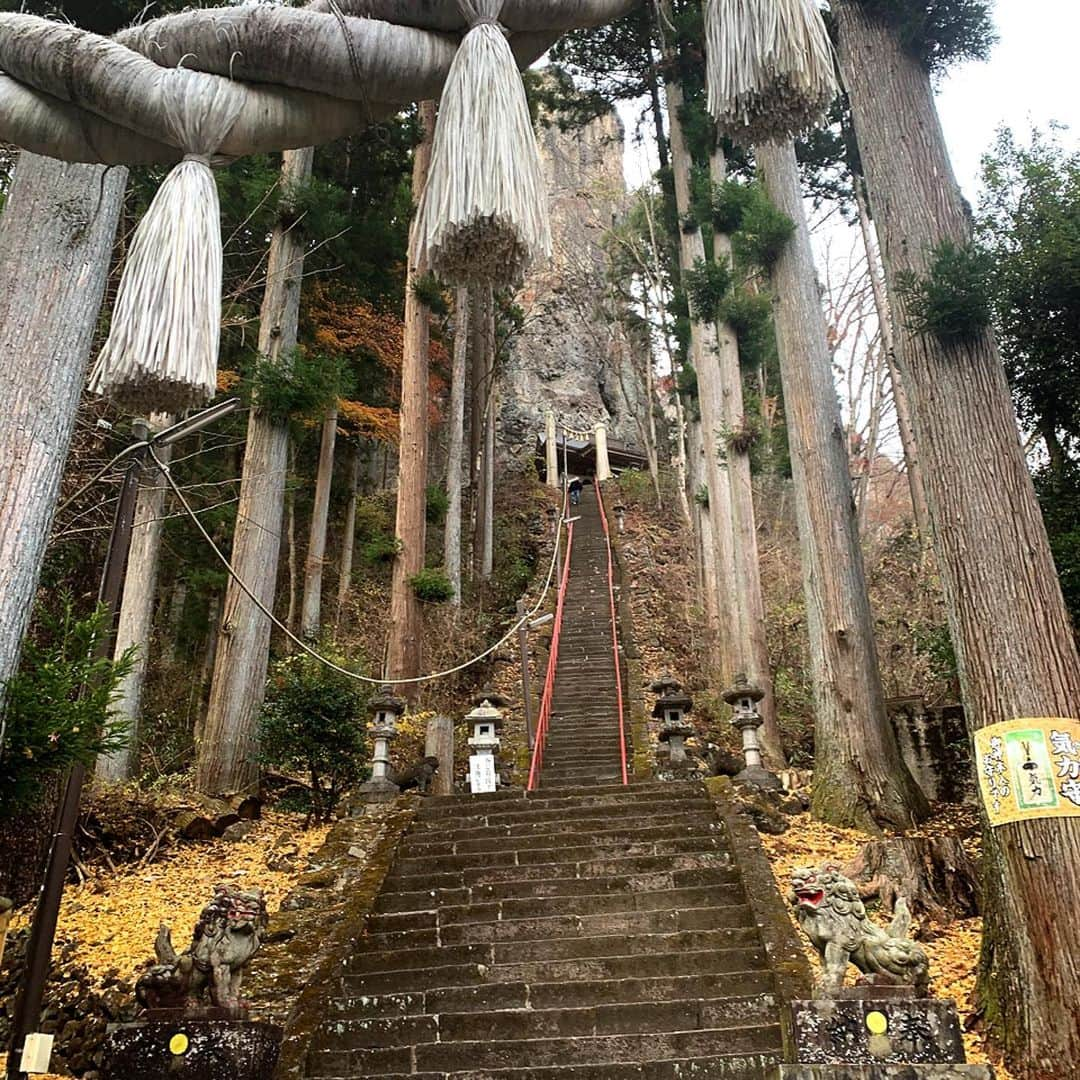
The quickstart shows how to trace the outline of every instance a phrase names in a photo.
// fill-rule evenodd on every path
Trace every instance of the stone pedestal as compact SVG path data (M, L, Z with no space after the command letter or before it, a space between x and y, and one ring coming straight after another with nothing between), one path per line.
M907 987L859 987L841 991L837 998L790 1002L790 1029L798 1064L781 1065L771 1080L994 1080L992 1068L967 1065L959 1019L954 1001L916 998Z
M283 1032L281 1028L267 1023L238 1019L195 1018L180 1013L176 1019L163 1018L160 1012L157 1018L112 1027L105 1037L102 1080L265 1080L271 1080L277 1063Z

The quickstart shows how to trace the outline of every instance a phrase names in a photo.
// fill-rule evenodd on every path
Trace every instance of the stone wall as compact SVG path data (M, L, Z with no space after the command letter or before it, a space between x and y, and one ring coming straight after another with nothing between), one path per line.
M975 790L969 743L963 707L959 705L928 706L921 696L891 699L887 704L888 715L904 758L915 779L930 800L957 803L975 801Z
M524 311L525 326L512 340L498 386L500 460L505 467L531 468L537 435L543 431L545 411L550 408L574 426L589 428L604 419L612 439L642 447L643 441L638 425L643 416L645 343L632 341L620 323L607 280L607 261L603 246L606 232L625 213L628 201L623 172L624 130L613 112L578 130L562 132L556 124L540 127L538 138L548 186L553 237L553 258L531 273L516 301Z

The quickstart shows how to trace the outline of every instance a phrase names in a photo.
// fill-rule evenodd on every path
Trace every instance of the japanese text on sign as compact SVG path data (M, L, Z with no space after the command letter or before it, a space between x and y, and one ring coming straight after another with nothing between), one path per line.
M1024 718L990 726L975 733L975 759L980 791L991 826L1037 818L1080 816L1080 721L1062 718Z

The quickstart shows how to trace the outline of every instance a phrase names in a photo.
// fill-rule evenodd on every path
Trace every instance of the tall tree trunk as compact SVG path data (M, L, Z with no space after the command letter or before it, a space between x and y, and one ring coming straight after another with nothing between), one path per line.
M927 72L901 48L895 35L851 0L836 0L842 70L848 87L896 321L897 358L910 399L932 518L936 554L944 585L969 726L973 730L1016 717L1080 716L1080 660L1018 432L1012 400L994 337L987 330L971 342L946 348L930 335L915 334L899 277L907 270L922 278L928 274L934 248L944 241L967 244L971 231L947 152ZM985 832L986 916L980 989L990 1026L1003 1041L1010 1070L1025 1080L1080 1078L1080 921L1080 818L1011 823Z
M720 652L717 642L721 634L720 622L721 614L718 605L719 590L716 578L718 560L716 556L711 515L707 506L703 506L698 497L702 490L708 491L701 420L693 420L688 426L687 436L690 484L694 493L693 518L698 566L698 583L699 605L704 613L706 656L710 665L709 673L713 681L723 683L723 673L713 667Z
M133 645L136 649L134 666L120 684L114 706L115 713L127 721L125 745L112 753L99 756L95 765L95 776L101 782L121 782L131 779L137 766L142 700L149 660L157 585L165 500L165 483L154 466L143 471L134 515L133 528L114 647L114 657L120 657ZM153 427L159 431L171 423L172 417L158 416L153 418ZM157 454L166 465L171 455L171 447L163 447Z
M492 292L488 285L485 301L486 321L484 328L487 381L487 405L485 411L483 482L483 508L481 543L481 578L486 581L492 577L494 554L494 484L497 413L496 378L496 341L495 308Z
M460 606L462 582L462 482L464 447L464 422L469 336L470 308L470 294L468 288L460 288L456 291L454 341L452 367L447 476L447 491L448 503L444 534L444 565L453 590L452 604Z
M264 695L272 625L231 578L224 599L219 640L203 736L197 748L196 783L199 790L210 795L254 789L259 774L256 758L257 725ZM230 560L237 574L269 610L273 608L279 562L284 496L288 473L289 423L260 410L255 400L249 419L239 502ZM302 230L292 221L289 193L310 178L314 153L312 147L285 152L282 167L283 200L280 219L272 234L265 290L261 308L258 345L262 363L287 366L296 347L305 242Z
M492 356L493 336L488 332L493 320L493 295L489 286L476 289L478 301L473 313L473 337L472 387L473 391L471 444L475 449L473 461L472 526L472 573L474 577L483 580L488 576L485 572L485 539L488 529L488 511L492 496L489 490L487 461L488 457L489 417L493 401L492 370Z
M767 763L774 768L785 768L787 763L777 719L774 687L768 651L764 601L761 583L758 542L749 445L737 444L731 435L741 429L746 421L739 347L735 331L728 323L719 323L717 345L718 374L722 390L723 427L727 435L724 448L731 500L732 550L736 607L739 621L738 643L739 657L738 668L766 692L758 707L763 720L760 736ZM727 165L722 149L718 146L711 155L710 173L713 184L722 185L727 180ZM733 250L730 236L717 232L714 236L714 258L733 266Z
M337 435L338 414L336 405L328 411L322 426L320 451L306 562L301 623L302 635L309 640L317 640L321 631L323 573L325 561L330 498L333 479L335 447Z
M335 630L339 630L342 623L344 609L351 588L355 549L356 514L362 475L362 452L359 442L351 442L350 447L350 463L348 495L342 533L342 542L340 572L337 592L335 618Z
M884 407L884 387L885 349L879 346L877 354L873 359L873 374L871 391L870 416L866 444L864 448L864 463L856 482L857 529L860 537L865 536L872 488L873 474L878 452L882 414Z
M297 633L300 607L298 552L296 521L296 445L290 438L288 453L288 472L284 495L285 503L284 542L286 546L286 564L288 604L284 623L292 633ZM292 642L285 642L286 651L292 652Z
M924 481L915 438L910 405L907 392L896 364L896 349L892 315L879 263L879 253L874 238L862 177L856 175L853 179L859 223L866 256L888 373L896 412L898 432L904 457L916 526L922 543L927 546L931 543L930 518Z
M165 663L172 665L177 663L179 659L179 639L183 617L187 599L188 585L186 581L174 579L168 605L168 611L166 619L165 638L162 649L162 655Z
M109 268L110 257L126 183L126 170L67 164L23 152L20 156L0 226L0 400L4 402L4 419L0 427L0 694L17 667L21 644L31 614ZM0 747L3 742L3 721L0 707Z
M845 435L830 362L825 326L793 142L755 146L755 155L762 180L775 206L795 223L795 233L772 270L775 323L789 436L802 562L815 701L815 759L813 805L815 816L830 823L876 831L881 825L908 829L928 814L928 804L903 761L887 718L854 505Z
M485 322L484 290L477 288L470 291L468 400L469 406L469 458L467 471L469 490L469 522L470 556L468 564L470 579L475 579L478 573L479 563L481 512L481 474L487 382L482 327Z
M422 610L409 579L423 570L425 561L428 436L428 372L430 329L430 310L417 296L413 287L427 269L415 260L415 245L410 243L405 306L405 337L402 375L400 456L395 534L401 546L393 567L387 661L389 677L408 679L420 675L422 638ZM426 184L430 164L435 118L435 102L425 101L419 107L424 138L414 151L412 189L414 203L418 204ZM414 698L417 684L410 684L406 692Z
M715 655L711 665L722 684L729 684L739 669L738 626L735 604L734 562L731 547L732 530L729 474L720 464L723 424L723 392L718 365L719 344L716 324L707 316L700 317L691 312L690 362L696 371L709 513L711 520L715 571L713 575L706 574L705 582L713 581L716 589L714 605L719 614ZM681 84L671 81L666 86L670 131L670 146L678 216L684 221L691 212L691 160L681 121L684 98ZM701 228L680 227L680 265L684 273L706 258Z

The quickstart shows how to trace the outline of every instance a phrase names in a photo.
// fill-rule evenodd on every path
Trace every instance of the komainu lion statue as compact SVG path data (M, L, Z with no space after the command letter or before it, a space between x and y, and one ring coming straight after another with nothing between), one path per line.
M863 974L863 984L912 985L920 996L925 996L929 984L927 955L919 945L907 938L912 917L904 897L897 898L894 917L886 932L869 919L855 884L834 866L826 865L819 868L800 868L792 872L790 897L799 924L823 959L823 971L817 986L817 996L830 997L842 988L848 964L854 964Z
M178 955L172 943L170 929L162 923L155 942L155 951L158 963L140 978L136 986L136 998L145 1008L158 1009L192 1008L203 1004L208 993L212 1006L233 1010L245 1008L239 994L244 970L261 945L261 935L269 922L265 899L261 890L242 891L230 886L218 885L213 898L201 913L190 948Z

